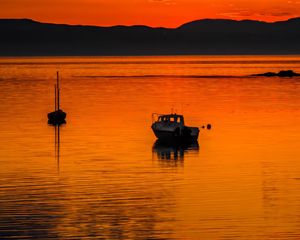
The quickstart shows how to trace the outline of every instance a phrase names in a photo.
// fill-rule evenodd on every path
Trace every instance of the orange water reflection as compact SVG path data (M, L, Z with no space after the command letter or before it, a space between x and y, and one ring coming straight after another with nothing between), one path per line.
M300 230L299 176L300 172L299 100L300 82L299 78L282 79L278 78L244 77L253 73L291 69L300 72L300 58L287 56L242 57L232 56L196 56L192 57L118 57L96 58L36 58L0 59L0 134L0 181L0 236L38 237L42 236L64 239L84 238L161 239L298 239ZM196 150L170 148L162 160L161 149L152 148L156 140L150 128L152 112L170 113L171 109L184 114L187 124L198 126L209 123L213 125L212 131L201 130L199 141L200 148ZM60 153L59 172L54 150L54 128L47 125L47 114L53 107L53 88L56 70L61 71L61 103L68 116L68 123L60 128Z

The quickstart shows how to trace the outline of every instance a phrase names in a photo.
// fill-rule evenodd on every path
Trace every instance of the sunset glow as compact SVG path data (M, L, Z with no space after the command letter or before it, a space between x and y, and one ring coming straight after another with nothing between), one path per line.
M113 0L109 1L105 0L48 0L41 1L33 0L2 0L0 4L0 18L28 18L43 22L106 26L119 25L147 25L156 27L160 26L167 27L176 27L186 22L206 18L247 19L260 20L269 22L283 20L300 16L300 0L254 0L250 2L241 0L217 0L213 1L205 0Z

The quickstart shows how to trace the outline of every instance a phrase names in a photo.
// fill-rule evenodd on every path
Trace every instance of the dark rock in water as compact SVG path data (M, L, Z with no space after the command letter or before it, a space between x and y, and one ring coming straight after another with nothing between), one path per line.
M274 77L276 76L281 77L287 77L300 76L300 74L295 72L292 70L283 70L276 73L272 72L268 72L260 74L254 74L251 76L259 76Z
M291 70L285 70L287 71L283 70L279 72L278 75L280 77L287 77L300 76L300 74L297 73Z
M267 73L259 74L255 74L255 76L267 76L268 77L277 76L277 73L271 72L265 72Z

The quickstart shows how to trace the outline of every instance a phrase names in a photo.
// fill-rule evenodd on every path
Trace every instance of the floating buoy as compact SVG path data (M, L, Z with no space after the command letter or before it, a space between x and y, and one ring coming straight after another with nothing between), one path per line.
M209 130L212 128L211 124L207 124L206 128Z

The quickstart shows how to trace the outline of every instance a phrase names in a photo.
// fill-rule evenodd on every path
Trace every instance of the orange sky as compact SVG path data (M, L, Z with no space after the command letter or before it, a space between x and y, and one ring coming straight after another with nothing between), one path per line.
M253 19L268 21L286 20L286 19L300 16L300 0L197 0L0 0L0 18L30 18L39 21L45 22L108 26L121 24L124 25L133 25L137 24L142 25L172 27L176 27L186 22L198 19L207 18Z

